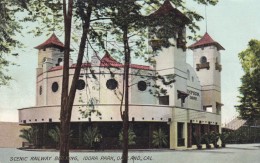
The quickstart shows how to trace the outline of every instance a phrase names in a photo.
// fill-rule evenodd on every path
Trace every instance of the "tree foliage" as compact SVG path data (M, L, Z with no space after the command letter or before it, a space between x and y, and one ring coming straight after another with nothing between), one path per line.
M0 28L0 79L0 86L3 85L7 85L12 78L8 73L8 67L15 64L9 60L10 56L16 56L19 54L15 53L12 53L12 50L14 50L14 48L21 47L21 42L16 39L15 36L19 33L21 32L22 27L16 18L17 13L23 11L26 7L25 3L21 0L1 0L0 3L0 23L1 21Z
M240 53L239 54L239 58L243 69L245 74L242 76L241 80L242 84L239 88L239 91L241 95L238 97L239 99L240 104L236 106L241 118L247 120L255 120L260 118L260 79L259 81L260 75L260 41L256 40L251 40L248 45L248 48Z

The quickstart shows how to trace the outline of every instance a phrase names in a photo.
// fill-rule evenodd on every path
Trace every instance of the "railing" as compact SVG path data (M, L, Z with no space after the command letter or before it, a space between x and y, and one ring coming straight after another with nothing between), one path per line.
M222 69L222 65L218 64L220 63L215 63L215 70L219 70L220 73Z
M210 67L209 62L205 62L207 63L196 64L196 70L199 71L201 69L209 69Z

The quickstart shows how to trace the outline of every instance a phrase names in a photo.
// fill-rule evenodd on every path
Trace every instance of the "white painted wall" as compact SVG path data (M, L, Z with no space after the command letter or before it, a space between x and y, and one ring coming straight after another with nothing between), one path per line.
M207 63L208 61L210 66L209 70L205 69L201 69L198 71L196 71L202 87L202 104L203 106L207 106L212 105L213 112L215 113L216 111L216 102L221 103L221 73L220 71L215 69L215 64L217 59L219 64L221 64L221 58L220 53L215 46L211 45L213 46L207 46L203 48L198 48L193 50L194 67L196 67L196 64L200 64L200 60L203 55L207 58Z

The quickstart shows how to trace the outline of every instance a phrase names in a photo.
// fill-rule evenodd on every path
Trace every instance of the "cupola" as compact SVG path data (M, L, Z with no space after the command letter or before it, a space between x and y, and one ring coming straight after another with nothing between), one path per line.
M35 47L35 48L39 50L44 49L50 47L55 47L61 49L59 50L64 50L64 45L57 37L54 33L51 35L51 37L41 44Z
M210 35L206 32L202 38L200 40L193 44L188 47L193 50L199 48L201 48L213 45L213 46L217 47L218 50L225 50L220 44L212 39Z

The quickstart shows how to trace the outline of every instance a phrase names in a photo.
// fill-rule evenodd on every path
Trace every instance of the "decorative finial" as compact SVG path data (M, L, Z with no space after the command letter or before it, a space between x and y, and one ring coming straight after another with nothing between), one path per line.
M55 20L54 15L55 17L54 13L54 11L52 16L53 18L52 22L53 20L52 24L53 26L52 30L54 34L55 31Z
M205 3L205 20L206 32L207 34L207 5Z

